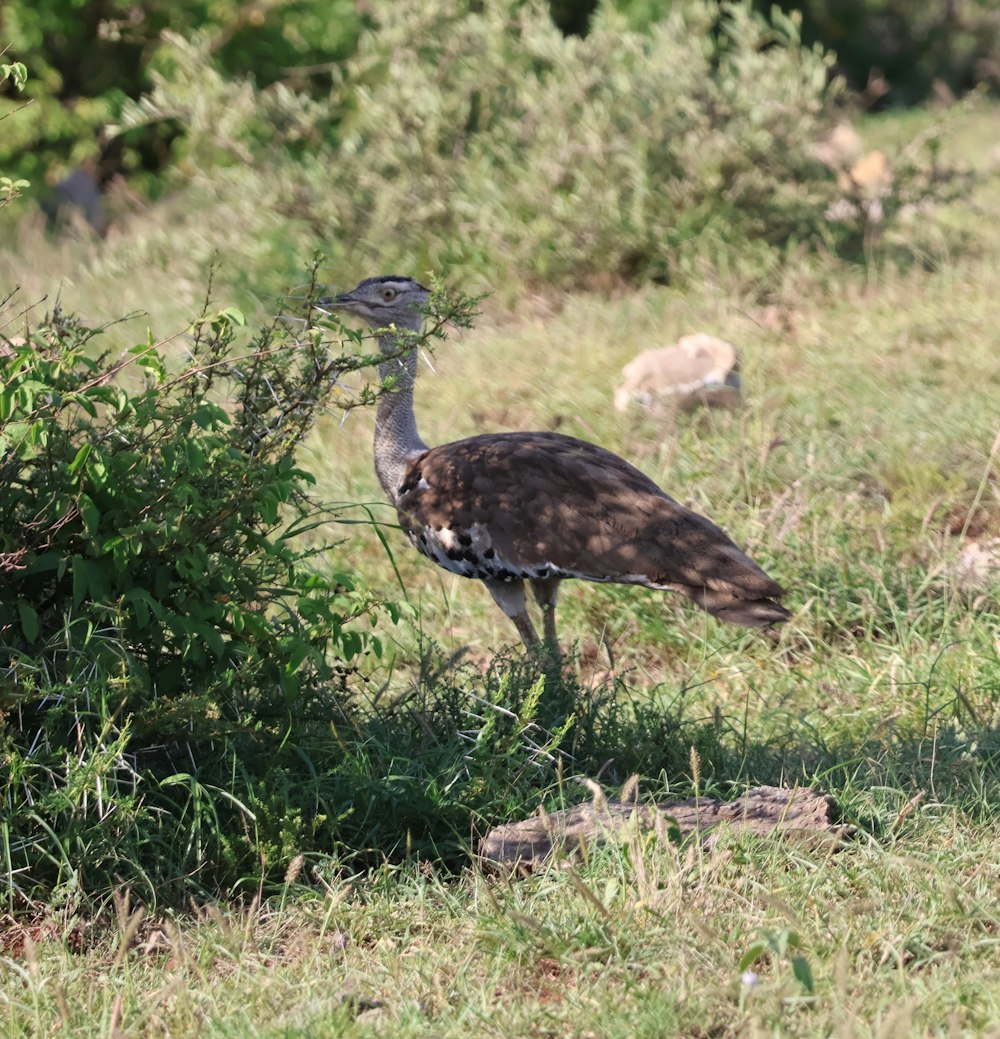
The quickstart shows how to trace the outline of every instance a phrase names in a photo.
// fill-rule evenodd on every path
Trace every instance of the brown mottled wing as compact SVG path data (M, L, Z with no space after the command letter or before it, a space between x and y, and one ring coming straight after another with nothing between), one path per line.
M430 449L413 463L397 503L401 521L417 548L454 572L473 577L577 577L593 581L643 584L683 592L708 611L733 622L756 626L787 620L787 611L769 599L782 596L784 590L742 552L717 525L678 504L635 467L598 446L554 433L512 433L479 436Z

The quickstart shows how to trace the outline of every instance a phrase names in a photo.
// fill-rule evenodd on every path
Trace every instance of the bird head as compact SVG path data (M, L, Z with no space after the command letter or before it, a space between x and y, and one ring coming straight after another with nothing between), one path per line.
M357 316L376 329L388 328L394 326L420 332L423 314L430 295L429 290L410 277L388 275L365 279L349 292L319 301L322 305Z

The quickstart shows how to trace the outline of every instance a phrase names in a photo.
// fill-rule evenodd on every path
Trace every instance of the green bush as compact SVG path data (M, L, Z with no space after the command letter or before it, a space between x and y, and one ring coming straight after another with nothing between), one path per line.
M403 269L422 263L502 268L562 284L607 271L629 277L669 279L699 263L767 265L798 242L836 244L839 235L823 214L837 192L834 179L809 153L830 119L829 56L801 46L796 21L778 14L768 23L744 4L727 5L721 32L718 6L707 1L682 4L646 32L636 32L610 7L598 9L586 38L562 37L540 3L487 2L471 15L461 1L406 4L376 4L378 31L363 36L345 87L341 153L325 172L326 188L314 183L315 213L357 251L376 252Z
M858 259L879 258L905 205L942 198L942 184L930 146L910 148L874 208L819 161L814 147L837 117L838 84L829 80L832 56L801 43L799 20L776 11L766 20L746 2L720 7L710 0L690 0L639 32L609 4L597 10L586 38L562 36L542 3L417 0L414 4L375 3L368 10L377 27L365 33L332 92L323 96L276 84L262 91L250 77L228 76L215 62L210 38L165 34L149 94L123 104L111 138L170 123L185 141L169 177L171 227L105 250L105 262L159 268L183 221L185 261L200 267L216 250L239 249L238 292L278 291L312 248L328 252L335 270L460 270L490 285L506 280L606 284L608 279L665 280L720 273L744 290L761 293L774 286L784 259L811 250Z
M184 370L169 372L161 346L149 339L118 360L97 353L103 333L56 311L23 336L0 338L0 760L4 761L2 843L11 892L91 875L140 874L167 883L163 869L212 869L224 877L239 862L258 859L260 832L228 833L223 823L185 850L176 844L192 825L209 826L199 807L220 796L226 810L269 797L267 782L279 746L295 731L349 713L349 684L361 655L381 648L370 623L398 613L398 606L374 600L344 567L312 564L315 556L337 553L327 542L305 549L300 535L337 518L310 493L314 478L295 461L296 449L342 376L372 361L313 329L293 336L278 322L248 337L238 311L205 314L192 328ZM272 816L271 841L298 832L294 811Z
M69 679L76 654L107 670L122 662L156 695L209 691L234 681L247 690L274 684L294 692L306 681L329 677L328 652L349 660L364 648L367 639L346 622L368 608L362 597L355 602L348 577L325 581L310 571L294 542L295 531L313 520L312 477L294 463L294 449L338 376L355 359L330 359L317 339L303 346L269 327L256 336L241 359L232 357L241 315L228 309L195 325L188 370L172 376L153 341L135 347L124 362L85 354L99 344L100 333L58 313L44 320L28 339L8 340L0 368L0 638L13 663L7 667L8 680L23 687L18 659L49 661L48 674ZM142 385L129 391L119 379L137 369L146 377Z

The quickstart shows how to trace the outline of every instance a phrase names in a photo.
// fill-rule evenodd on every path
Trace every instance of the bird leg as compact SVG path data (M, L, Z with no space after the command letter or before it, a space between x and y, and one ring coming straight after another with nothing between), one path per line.
M488 579L483 582L489 590L496 603L513 622L527 649L532 652L540 647L540 641L527 611L523 581L505 581Z
M550 653L554 654L557 660L560 654L555 621L555 608L561 578L550 578L548 579L533 579L529 582L535 599L542 611L543 619L544 639Z

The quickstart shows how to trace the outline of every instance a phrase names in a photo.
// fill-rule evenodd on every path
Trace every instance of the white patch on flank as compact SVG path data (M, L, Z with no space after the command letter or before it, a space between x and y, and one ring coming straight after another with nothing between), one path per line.
M444 551L448 551L459 547L458 537L453 529L445 527L438 531L427 531L429 542L433 543Z
M544 579L571 575L550 563L545 562L526 566L510 562L499 555L493 547L488 529L482 524L475 524L466 530L459 531L452 528L437 529L425 528L410 535L414 546L444 569L463 577L512 581L527 579ZM449 551L452 555L467 554L472 558L448 558ZM467 541L471 538L471 544L463 544L463 538Z

